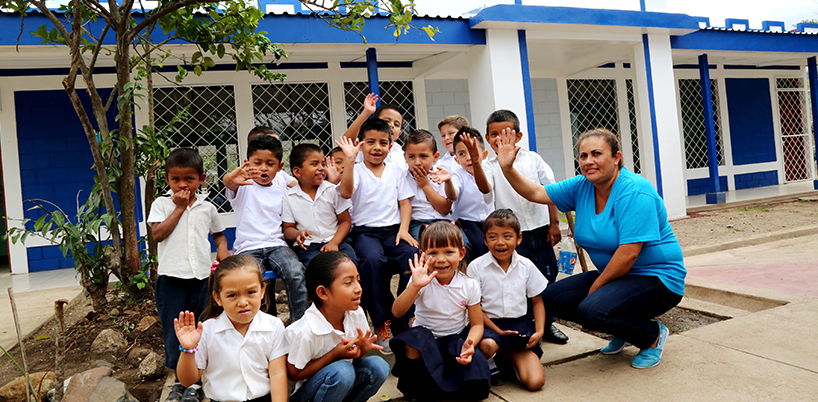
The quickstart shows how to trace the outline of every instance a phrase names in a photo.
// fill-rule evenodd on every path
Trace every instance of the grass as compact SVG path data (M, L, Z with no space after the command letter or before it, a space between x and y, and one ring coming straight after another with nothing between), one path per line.
M768 212L771 210L769 205L763 204L762 205L758 205L742 207L736 209L737 211L742 212Z

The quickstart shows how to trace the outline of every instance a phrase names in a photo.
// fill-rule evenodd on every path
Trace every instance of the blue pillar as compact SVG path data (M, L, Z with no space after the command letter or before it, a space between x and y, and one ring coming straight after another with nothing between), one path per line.
M706 204L721 204L726 202L726 193L722 192L720 186L718 167L718 162L712 99L712 91L710 81L708 59L707 54L703 54L698 57L699 65L700 81L703 100L703 106L704 122L706 134L707 154L709 173L709 187L714 191L706 193Z
M810 92L814 141L814 145L818 146L818 131L814 129L815 124L818 124L818 69L816 66L816 56L808 58L808 68ZM814 180L814 188L818 190L818 180Z
M529 60L527 47L526 30L518 30L518 39L521 62L521 66L523 86L526 108L527 132L529 143L529 150L537 153L536 132L536 126L534 114L532 88L531 84Z
M369 92L379 96L377 104L379 107L381 103L379 89L379 82L377 66L377 57L375 48L368 48L366 52L366 58L367 74L369 86Z

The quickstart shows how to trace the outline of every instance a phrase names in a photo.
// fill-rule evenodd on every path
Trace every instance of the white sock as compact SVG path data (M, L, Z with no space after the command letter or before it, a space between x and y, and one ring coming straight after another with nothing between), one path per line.
M487 359L488 365L490 369L491 373L492 372L498 371L494 358L496 357L496 353Z

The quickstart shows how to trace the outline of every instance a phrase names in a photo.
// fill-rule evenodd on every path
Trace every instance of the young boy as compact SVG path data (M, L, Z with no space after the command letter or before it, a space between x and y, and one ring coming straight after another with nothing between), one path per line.
M412 217L408 232L414 239L419 240L419 232L421 227L442 220L448 220L452 204L450 200L446 198L444 184L430 181L429 174L433 171L435 162L438 160L439 154L434 136L426 130L418 130L408 134L404 148L404 154L408 168L402 179L402 185L406 186L405 190L413 195L410 199L412 210Z
M458 165L455 159L454 141L457 133L464 127L469 127L469 122L465 117L458 115L452 115L444 118L438 123L438 127L441 137L441 141L447 152L442 156L439 159L435 165L437 167L442 167L453 174Z
M305 143L294 147L290 154L290 164L292 171L298 182L295 187L288 189L284 200L282 218L285 239L295 243L294 248L302 264L307 267L312 259L321 252L342 251L357 265L357 258L350 239L346 238L351 228L351 219L349 211L352 202L339 196L335 185L325 180L327 169L324 155L320 147L313 144Z
M268 135L273 137L278 140L280 140L280 136L278 132L272 128L264 126L255 126L248 134L248 144L254 139L263 135ZM296 185L297 181L285 172L282 169L276 176L273 181L273 185L279 186L285 188L290 187L290 188Z
M202 157L196 151L188 148L180 148L171 152L165 163L167 182L173 195L158 198L153 202L148 219L158 243L158 276L155 286L156 304L161 323L164 342L165 366L172 370L176 369L180 353L173 322L182 310L201 315L209 301L208 279L210 275L211 259L211 246L208 240L208 233L212 234L214 243L217 247L217 261L228 257L227 240L223 233L224 229L214 205L206 201L204 195L197 195L198 188L205 180ZM201 385L195 385L187 389L177 382L167 400L181 400L184 394L201 399Z
M353 227L351 235L358 259L363 293L362 305L369 313L378 337L377 344L384 348L383 353L390 354L389 343L391 336L389 326L392 318L391 309L394 299L390 289L390 280L394 273L400 274L399 291L405 289L411 276L408 262L417 252L417 243L408 232L412 212L411 193L401 191L400 181L405 173L394 164L384 161L391 147L389 125L381 119L369 119L362 124L360 132L361 142L356 145L349 138L343 137L337 142L346 155L346 164L339 188L340 196L351 200L353 205L351 215ZM359 151L363 154L364 162L354 163Z
M472 261L467 268L467 274L479 282L481 287L484 330L483 338L478 346L488 360L492 375L492 385L503 384L493 357L501 347L510 360L519 379L532 392L544 386L544 372L540 359L543 353L539 343L544 333L545 323L545 308L540 294L546 289L547 281L531 261L515 252L515 248L522 241L519 220L510 209L498 209L489 215L485 222L485 242L491 252Z
M556 280L557 272L557 260L552 246L559 241L561 236L559 227L558 212L555 206L529 202L514 191L503 174L496 156L481 165L475 163L474 168L476 183L481 192L486 194L494 190L495 205L497 209L508 208L515 212L520 219L522 232L522 243L516 248L519 254L532 260L550 284ZM513 165L521 174L533 182L543 186L555 182L552 170L537 153L521 149ZM487 120L486 140L496 154L500 136L503 131L512 133L518 143L522 138L518 117L513 112L506 110L499 110L492 113ZM544 339L552 343L565 344L569 338L553 325L554 317L549 317L550 326L546 328ZM467 142L467 147L473 160L477 158L479 151L473 142Z
M491 192L485 195L480 192L475 181L474 172L474 165L480 165L488 153L484 148L484 144L479 131L470 127L463 127L457 133L454 138L455 159L460 167L449 175L438 175L438 178L444 182L445 191L448 198L453 201L452 208L452 218L458 220L470 246L469 254L472 259L482 256L488 252L483 235L483 223L486 218L494 209L494 203ZM475 142L479 150L480 159L473 162L464 142L464 138Z
M357 119L352 123L343 135L351 140L353 140L358 137L362 124L371 118L375 118L383 120L387 123L390 129L390 138L391 148L384 161L392 163L405 170L407 167L404 160L403 151L396 141L402 133L403 117L398 107L394 105L382 104L379 108L377 104L379 96L371 93L365 97L364 104L364 109ZM363 163L363 155L359 154L355 159L356 163Z
M345 162L345 156L343 150L339 147L335 147L329 152L330 156L326 159L327 175L326 180L336 185L340 183L341 175L343 174Z
M283 152L281 142L268 134L256 138L249 142L247 152L248 160L241 166L223 177L223 182L227 188L226 195L234 208L236 223L236 237L234 245L235 254L245 254L256 258L264 269L273 271L285 281L291 322L297 321L308 307L305 279L305 269L293 251L284 241L281 218L285 189L272 183L282 167L281 159ZM274 286L268 286L268 293L274 301ZM274 311L275 303L271 301L268 310Z

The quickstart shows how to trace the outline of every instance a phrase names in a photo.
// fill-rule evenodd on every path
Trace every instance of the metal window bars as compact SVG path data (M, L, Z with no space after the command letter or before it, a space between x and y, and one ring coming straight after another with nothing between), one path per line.
M413 81L380 81L379 86L380 98L381 104L391 104L400 107L403 115L403 133L397 141L402 145L404 135L409 131L414 130L416 126L416 117L413 86ZM369 92L369 86L367 82L345 82L344 87L345 104L347 127L359 116L363 108L363 102L366 96Z
M809 103L808 94L802 78L777 78L776 82L780 124L785 182L792 182L813 179L814 162L812 152L811 135L811 128L809 120Z
M576 147L577 141L582 133L597 128L605 128L618 135L619 131L619 119L617 105L616 81L612 79L568 79L567 84L572 137L572 147L574 155L575 174L582 174L577 159L578 152Z
M626 85L629 120L630 127L633 158L633 163L634 173L641 174L640 144L638 130L636 108L633 85L633 80L627 78Z
M706 130L704 116L702 92L699 79L679 79L679 97L686 164L687 169L708 168ZM723 167L725 163L718 92L719 90L717 80L711 78L711 90L715 128L716 143L718 164Z

